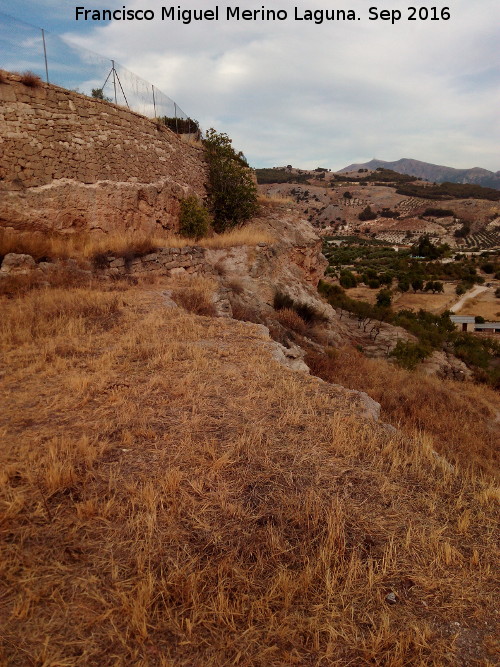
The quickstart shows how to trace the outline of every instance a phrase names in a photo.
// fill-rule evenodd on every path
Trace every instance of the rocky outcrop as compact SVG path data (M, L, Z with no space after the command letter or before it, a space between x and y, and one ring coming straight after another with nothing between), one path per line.
M330 335L331 341L340 343L345 336L344 328L333 308L320 297L316 289L318 281L324 274L327 262L321 252L321 240L310 224L295 212L284 207L276 207L253 222L275 239L274 243L261 243L257 245L205 250L205 261L222 284L231 290L231 299L236 311L246 311L264 322L275 317L274 300L277 292L285 294L298 303L310 306L324 321L324 326Z
M35 261L31 255L12 253L8 253L3 259L0 268L0 273L4 275L12 275L27 274L33 271L36 267Z
M424 360L420 365L420 370L429 375L435 375L443 379L449 379L457 381L472 380L473 374L464 362L453 355L442 351L434 351L431 356Z
M205 197L206 166L201 149L180 139L176 134L152 120L113 104L40 82L39 86L29 87L22 84L19 75L4 74L0 89L0 138L2 157L0 168L0 224L24 230L54 230L68 232L90 230L110 231L139 230L150 232L159 228L178 229L179 199L189 194Z

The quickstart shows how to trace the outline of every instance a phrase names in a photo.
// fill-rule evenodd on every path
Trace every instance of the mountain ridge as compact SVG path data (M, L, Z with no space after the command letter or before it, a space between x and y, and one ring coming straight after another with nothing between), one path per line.
M411 175L428 181L440 183L444 182L461 183L465 184L467 183L500 189L500 171L494 172L478 167L466 169L459 169L442 165L438 165L409 158L402 158L396 161L386 161L375 158L365 163L355 163L341 169L336 173L343 173L360 169L361 168L374 170L380 167L391 169L399 173Z

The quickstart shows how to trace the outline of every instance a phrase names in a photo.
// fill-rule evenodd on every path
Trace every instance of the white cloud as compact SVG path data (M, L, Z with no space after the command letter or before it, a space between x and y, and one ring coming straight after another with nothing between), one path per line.
M389 160L408 157L459 167L481 166L495 170L500 169L499 152L500 127L498 118L500 49L497 30L500 8L497 0L453 1L451 21L386 23L363 21L317 25L300 22L202 22L189 25L169 22L113 22L76 39L84 46L113 57L134 72L158 86L205 127L213 126L228 133L256 166L292 163L304 167L324 166L338 169L353 161L377 157ZM152 7L160 16L160 0L134 0L126 4L127 9ZM352 0L343 7L356 9L366 17L368 4L362 0ZM265 8L285 8L293 16L293 5L274 1L266 3ZM195 0L182 7L206 9L215 6ZM321 3L305 0L298 7L321 8ZM260 8L263 3L251 1L239 7ZM399 0L393 0L392 7L407 7ZM225 1L218 4L223 15Z

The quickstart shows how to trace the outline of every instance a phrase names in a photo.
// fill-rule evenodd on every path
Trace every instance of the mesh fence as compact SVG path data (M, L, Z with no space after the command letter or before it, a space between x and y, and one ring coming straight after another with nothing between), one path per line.
M143 115L153 118L165 117L172 120L168 122L171 127L180 131L197 131L194 123L175 102L152 84L139 77L115 61L83 48L64 38L52 34L42 29L20 21L0 12L0 68L18 72L31 71L47 82L87 95L101 98L129 108Z

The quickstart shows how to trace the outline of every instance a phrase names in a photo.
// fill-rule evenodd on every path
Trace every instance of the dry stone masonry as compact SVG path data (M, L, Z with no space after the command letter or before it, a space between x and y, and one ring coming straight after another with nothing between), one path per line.
M41 84L36 88L22 84L19 76L3 73L0 86L0 224L24 230L51 230L67 232L89 230L143 230L149 232L160 228L176 229L178 224L179 199L190 194L205 195L206 168L202 149L182 141L176 134L152 120L116 105L51 85Z
M198 246L189 246L182 248L162 248L152 253L139 257L132 258L109 256L103 257L98 271L106 276L139 275L153 274L170 276L194 274L204 272L209 272L209 268L206 264L205 257L205 248Z

